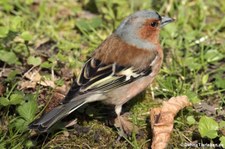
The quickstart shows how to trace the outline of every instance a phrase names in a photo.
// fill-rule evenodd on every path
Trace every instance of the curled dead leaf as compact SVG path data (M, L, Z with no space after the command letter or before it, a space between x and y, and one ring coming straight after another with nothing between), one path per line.
M166 148L167 145L170 138L171 133L173 129L174 118L178 112L182 109L187 106L190 106L191 104L188 100L187 96L179 96L177 97L173 97L167 101L163 102L163 104L161 108L155 108L150 111L151 129L152 127L153 136L151 148L154 149L162 149Z

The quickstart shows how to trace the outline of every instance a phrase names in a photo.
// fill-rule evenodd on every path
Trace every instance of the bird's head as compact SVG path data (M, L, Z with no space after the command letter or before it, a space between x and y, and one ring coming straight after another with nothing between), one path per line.
M160 28L164 26L169 23L174 21L174 19L168 17L164 17L160 16L157 12L144 10L145 11L139 11L129 16L125 19L123 21L120 25L115 32L115 34L116 34L127 43L139 47L137 48L151 49L159 43L158 38L159 40L159 36Z

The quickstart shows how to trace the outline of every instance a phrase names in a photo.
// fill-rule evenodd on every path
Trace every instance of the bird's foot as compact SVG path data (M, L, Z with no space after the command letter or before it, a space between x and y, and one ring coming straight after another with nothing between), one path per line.
M127 136L125 137L130 136L131 136L132 132L137 133L138 131L138 127L133 124L133 123L129 121L127 117L122 116L118 116L115 120L114 122L114 126L120 129L120 132L119 132L121 136Z

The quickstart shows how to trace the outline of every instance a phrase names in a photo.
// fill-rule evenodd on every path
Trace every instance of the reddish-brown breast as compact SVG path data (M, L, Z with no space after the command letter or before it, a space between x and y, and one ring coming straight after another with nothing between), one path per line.
M133 66L139 69L143 69L149 66L154 59L158 52L155 50L149 51L151 50L141 49L136 47L132 45L129 45L122 40L117 36L113 34L105 40L95 51L93 55L93 57L101 61L106 64L117 62L116 63L123 66Z

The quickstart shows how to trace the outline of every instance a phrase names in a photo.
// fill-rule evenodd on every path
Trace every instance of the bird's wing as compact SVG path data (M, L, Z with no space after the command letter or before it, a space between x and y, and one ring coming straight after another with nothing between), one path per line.
M132 82L143 76L149 75L151 72L151 66L143 70L139 70L138 68L134 68L129 66L121 66L115 63L107 64L103 64L101 61L94 58L90 58L86 63L83 68L79 76L72 86L65 99L63 103L67 103L71 100L75 100L76 98L74 97L81 95L87 94L91 92L93 93L99 91L104 93Z

